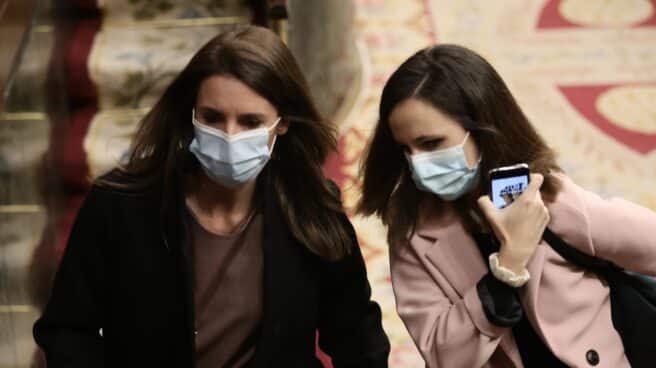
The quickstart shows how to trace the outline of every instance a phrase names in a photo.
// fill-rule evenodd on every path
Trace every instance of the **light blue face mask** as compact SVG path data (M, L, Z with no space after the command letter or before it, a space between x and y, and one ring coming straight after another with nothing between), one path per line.
M463 142L456 146L441 150L411 155L406 154L407 159L412 173L412 177L417 187L421 190L433 193L444 200L451 201L457 199L472 189L477 179L480 157L474 168L469 168L464 151L464 146L469 136L469 131Z
M202 124L195 119L195 115L192 110L192 121L194 126L195 136L188 148L198 159L207 175L220 184L230 187L235 187L251 180L259 174L270 158L277 135L275 136L271 148L268 147L269 134L277 125L281 119L280 116L270 128L264 127L229 135L222 131Z

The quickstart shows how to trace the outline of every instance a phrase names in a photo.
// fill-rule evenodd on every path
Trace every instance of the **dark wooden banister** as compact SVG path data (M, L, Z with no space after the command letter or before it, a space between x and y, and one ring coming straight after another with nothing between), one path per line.
M252 23L261 26L270 28L273 30L285 41L287 40L286 28L286 24L288 16L288 0L249 0L250 5L253 13Z
M4 105L11 83L21 61L35 16L39 1L35 0L12 1L10 0L0 0L0 108L0 112L4 110Z

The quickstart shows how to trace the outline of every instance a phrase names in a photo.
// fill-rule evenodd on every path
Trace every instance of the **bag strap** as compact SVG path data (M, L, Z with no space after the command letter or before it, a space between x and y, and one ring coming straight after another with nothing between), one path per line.
M612 263L585 253L572 246L566 242L560 237L554 233L548 228L546 228L543 235L543 239L559 254L567 261L580 267L602 275L606 275L610 271L618 270L617 266Z

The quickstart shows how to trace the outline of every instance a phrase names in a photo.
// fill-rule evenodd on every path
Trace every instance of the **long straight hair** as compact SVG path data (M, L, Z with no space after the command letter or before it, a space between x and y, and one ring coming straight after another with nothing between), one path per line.
M236 78L270 102L289 124L287 133L278 137L271 159L260 176L268 180L258 180L258 193L263 185L273 185L285 220L295 238L312 252L326 259L336 260L348 253L353 242L343 218L343 211L339 194L330 187L323 174L322 167L327 155L336 149L336 129L320 115L311 97L305 80L291 52L275 34L266 28L245 25L236 27L217 36L202 47L166 90L161 98L143 119L132 145L129 161L112 175L100 180L99 184L117 188L140 190L156 187L161 188L162 211L169 211L183 178L200 173L199 164L188 148L194 136L191 114L201 82L214 75L224 75Z
M363 193L357 208L358 212L367 215L378 214L389 228L389 244L405 244L416 227L422 200L428 194L418 190L412 179L408 164L398 143L394 140L389 123L389 118L396 105L410 98L416 98L428 103L460 124L475 142L482 156L476 185L473 190L451 203L468 231L487 231L487 226L481 221L483 217L477 205L477 198L487 193L489 185L488 171L493 168L524 162L528 163L532 172L544 174L545 178L541 191L546 200L553 200L560 187L558 179L550 173L561 171L556 162L554 153L536 131L522 111L504 82L491 65L476 53L463 47L445 44L422 49L405 61L391 76L384 87L380 104L379 119L373 137L369 143L361 169L363 180ZM448 203L438 199L438 211L443 210Z

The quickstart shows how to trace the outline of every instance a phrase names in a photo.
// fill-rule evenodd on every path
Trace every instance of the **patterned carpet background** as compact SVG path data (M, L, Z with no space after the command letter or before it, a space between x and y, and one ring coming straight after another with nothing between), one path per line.
M418 49L434 43L456 43L472 48L487 58L500 73L532 122L559 155L559 163L577 183L604 196L620 196L656 211L656 1L636 0L515 0L492 1L473 0L357 0L355 25L363 70L361 87L350 112L341 123L340 155L329 163L327 170L343 187L346 205L353 207L359 195L357 172L362 152L376 122L380 93L387 78L398 65ZM391 288L385 230L377 219L353 217L365 255L375 298L382 304L385 327L392 341L391 367L423 367L423 363L395 311L393 293Z
M320 103L327 112L342 104L336 118L340 129L340 152L327 163L326 172L342 186L346 208L352 208L359 196L358 167L361 154L375 124L381 90L392 71L416 50L437 42L463 44L482 54L496 67L536 127L560 155L560 164L578 184L606 196L621 196L656 211L656 0L338 0L324 1L289 0L290 7L304 22L290 22L290 44L307 53L300 60L314 67L307 74ZM43 69L16 83L17 112L44 111L48 116L2 123L0 161L11 169L12 191L4 189L12 204L34 204L41 209L0 216L3 239L0 273L11 275L2 292L0 328L0 367L28 366L35 349L30 331L66 243L70 226L92 178L114 166L126 151L139 120L194 52L225 26L218 18L235 17L237 22L250 22L251 15L242 0L61 0L76 9L66 24L43 24L35 34L23 66L29 73L40 60ZM382 305L385 328L392 341L391 368L412 368L425 366L396 313L390 281L385 229L377 219L352 216L364 252L375 299ZM46 112L44 98L33 92L54 81L66 88L53 90L68 113ZM29 181L34 188L35 175L47 179L41 184L53 198L45 202L33 203L38 189L20 190ZM343 40L351 39L351 31L357 41L357 56ZM50 171L40 172L44 155ZM354 58L359 62L360 77L351 63ZM329 64L335 74L321 68ZM63 69L62 77L50 71Z

